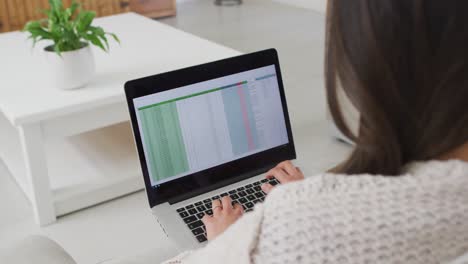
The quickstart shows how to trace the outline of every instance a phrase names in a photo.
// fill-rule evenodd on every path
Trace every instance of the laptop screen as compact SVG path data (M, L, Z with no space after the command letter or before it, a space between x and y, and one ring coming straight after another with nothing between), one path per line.
M173 180L273 148L288 144L288 134L283 110L275 65L263 67L226 76L157 93L135 98L133 100L137 121L152 187L157 188Z

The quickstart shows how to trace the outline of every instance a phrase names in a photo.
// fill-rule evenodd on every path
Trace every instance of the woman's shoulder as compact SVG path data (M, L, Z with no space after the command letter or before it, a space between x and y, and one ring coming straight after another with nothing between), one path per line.
M259 241L254 258L259 262L270 259L278 259L278 263L283 263L292 257L307 259L317 262L327 259L334 263L344 262L339 259L340 255L332 252L363 252L362 258L388 256L383 259L376 258L374 262L405 262L423 252L433 252L423 256L441 259L456 257L458 253L468 250L468 225L464 220L468 215L468 193L466 189L468 182L468 164L455 161L447 162L431 162L411 164L403 175L396 177L373 175L351 175L323 174L311 177L301 182L286 184L274 189L268 196L263 205L263 217ZM424 240L426 244L411 243L415 239ZM388 255L390 252L401 252L402 254ZM439 238L435 240L427 239L427 237Z
M357 192L358 193L388 191L404 191L417 189L421 191L428 188L435 187L442 187L448 185L459 185L463 183L468 183L468 163L459 160L439 161L435 161L417 162L413 162L404 167L403 174L396 176L361 174L352 175L324 173L309 177L303 181L286 184L275 190L271 195L272 197L279 196L283 198L297 198L302 199L304 195L308 197L312 195L329 195L336 192L341 194Z

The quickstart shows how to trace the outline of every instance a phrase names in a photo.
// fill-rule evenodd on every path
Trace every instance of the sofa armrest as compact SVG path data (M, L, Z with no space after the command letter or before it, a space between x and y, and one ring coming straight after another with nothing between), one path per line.
M30 236L6 249L0 251L0 263L17 264L32 264L30 263L39 264L77 264L72 258L60 245L46 237L40 236Z

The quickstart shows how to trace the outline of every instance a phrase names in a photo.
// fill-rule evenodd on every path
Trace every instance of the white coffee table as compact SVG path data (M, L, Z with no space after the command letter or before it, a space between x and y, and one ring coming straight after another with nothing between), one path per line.
M115 32L121 39L121 45L112 44L110 54L94 49L97 71L95 78L86 88L72 91L63 91L48 86L46 79L47 66L43 58L41 47L31 49L31 42L26 41L26 35L19 32L0 34L0 155L19 185L31 202L38 225L46 225L56 221L56 217L140 190L144 187L131 133L123 86L127 80L238 55L239 52L186 33L133 13L119 15L97 19L95 23L104 27L106 31Z

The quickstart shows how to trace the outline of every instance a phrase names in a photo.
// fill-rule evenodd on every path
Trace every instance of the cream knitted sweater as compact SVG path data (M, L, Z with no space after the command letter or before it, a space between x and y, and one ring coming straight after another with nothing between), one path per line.
M399 177L387 177L366 175L352 176L325 174L309 178L303 181L284 185L273 190L263 204L257 205L254 211L245 215L221 235L201 249L191 252L185 252L167 263L279 263L447 263L468 252L468 163L459 161L415 163L407 168L407 173Z

